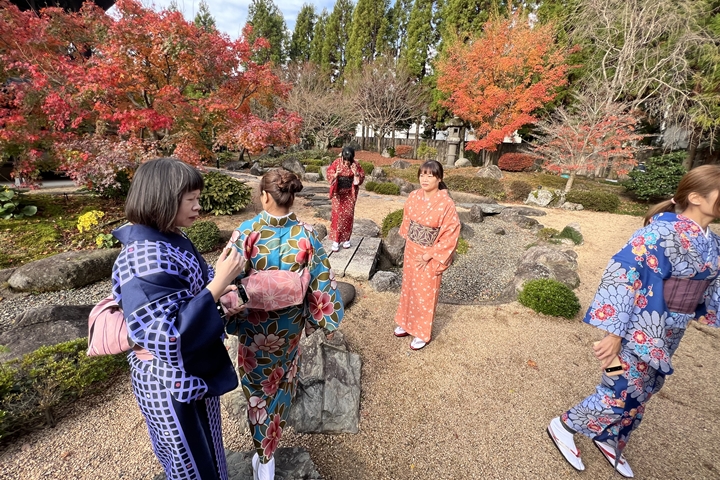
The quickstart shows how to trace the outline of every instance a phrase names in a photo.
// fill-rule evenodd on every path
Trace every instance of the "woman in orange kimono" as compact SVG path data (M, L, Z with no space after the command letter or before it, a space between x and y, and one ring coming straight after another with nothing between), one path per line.
M427 161L421 165L417 174L422 188L412 192L405 203L403 220L399 233L406 241L404 256L403 277L400 301L395 321L398 325L393 334L398 337L414 336L409 348L416 350L423 348L431 339L432 325L439 296L442 274L451 264L459 237L461 226L454 202L450 197L443 181L443 167L438 161Z
M354 158L354 150L350 147L344 147L341 154L327 169L327 179L330 183L331 215L330 238L333 242L331 247L332 251L338 251L341 243L344 248L350 248L350 241L354 220L354 210L359 188L365 177L365 173L360 165Z

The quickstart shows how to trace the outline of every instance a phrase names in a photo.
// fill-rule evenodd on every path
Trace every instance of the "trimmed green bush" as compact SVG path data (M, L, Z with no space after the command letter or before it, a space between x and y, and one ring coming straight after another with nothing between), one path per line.
M326 163L325 161L321 159L312 159L310 160L303 160L302 162L305 166L306 172L309 171L307 170L308 166L321 167L327 164Z
M547 227L543 227L545 228L540 229L537 234L538 238L539 238L546 241L550 240L551 238L555 238L560 232L557 230L553 228Z
M509 186L510 192L510 199L518 201L524 201L532 191L533 189L532 185L524 181L516 181L511 182Z
M364 182L365 187L367 191L375 191L376 187L380 184L379 182L371 181L366 181L368 182Z
M436 148L428 146L426 141L422 141L417 149L416 155L418 159L427 160L436 160L438 152Z
M585 209L602 212L615 212L620 205L620 199L616 194L598 191L571 191L566 194L566 201L574 203L582 204Z
M562 231L555 235L555 238L567 238L573 241L577 245L583 244L583 238L582 234L573 228L565 227Z
M217 225L211 221L196 221L193 225L185 229L185 232L200 253L208 252L212 250L220 243L221 237L220 231Z
M524 286L518 297L518 301L523 305L539 313L571 319L578 313L581 307L578 298L572 290L564 284L558 281L550 279L529 280Z
M674 194L682 177L686 172L682 165L687 153L683 151L654 157L652 157L645 162L645 172L636 169L629 173L630 179L622 184L626 190L634 194L637 198L645 201L666 199Z
M305 168L305 172L308 173L321 173L321 167L317 165L306 165Z
M251 201L251 188L244 183L222 173L212 171L204 174L204 179L205 185L200 198L200 204L203 211L217 215L228 215L233 214L245 208Z
M359 163L363 170L366 175L371 175L375 167L373 163L364 161L359 161Z
M128 364L125 355L113 355L90 357L86 355L87 347L87 339L82 338L52 346L45 346L16 360L0 364L0 442L15 434L25 432L48 423L54 427L57 411L84 395L101 391L105 383L119 373L128 370Z
M505 199L505 191L502 182L496 179L491 178L456 176L446 176L444 181L449 190L462 192L491 197L498 200Z
M384 218L382 226L382 236L386 238L388 231L395 227L400 227L402 223L404 210L400 209L390 213Z
M391 157L395 157L396 155L395 147L389 146L388 148L387 146L387 151L390 156Z
M400 187L394 183L388 182L381 182L372 190L376 193L386 195L400 195Z

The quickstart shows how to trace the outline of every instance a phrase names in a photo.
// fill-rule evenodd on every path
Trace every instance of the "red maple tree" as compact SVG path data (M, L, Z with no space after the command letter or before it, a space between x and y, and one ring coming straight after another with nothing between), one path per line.
M101 10L88 3L79 13L68 13L55 8L41 10L40 15L21 11L5 2L0 5L0 55L5 65L0 75L6 86L0 94L0 143L15 159L15 174L30 182L38 174L42 158L48 159L80 183L108 186L114 182L116 172L129 169L147 157L173 155L195 166L213 157L212 150L222 147L241 148L256 152L270 144L283 145L296 143L300 117L277 107L278 100L286 96L290 88L271 71L271 66L253 63L257 50L269 48L267 40L246 41L249 31L235 41L213 29L206 30L186 21L181 13L172 10L154 11L133 0L121 0L116 3L116 18L110 18Z
M533 113L553 100L559 87L567 83L566 51L556 45L552 24L530 26L527 18L516 12L507 19L499 18L486 23L481 35L470 38L466 43L459 40L449 46L437 65L438 71L437 88L448 97L441 103L455 115L472 125L477 140L467 142L466 149L476 152L483 150L494 151L503 139L525 125L536 122Z
M558 108L549 119L541 121L536 125L538 136L533 146L535 154L544 160L544 168L560 173L570 173L564 192L570 191L577 173L582 171L592 173L610 165L619 174L627 173L636 163L635 156L639 150L647 148L638 143L646 136L636 132L635 128L640 119L627 105L617 103L611 104L598 104L581 97L571 112L565 107Z

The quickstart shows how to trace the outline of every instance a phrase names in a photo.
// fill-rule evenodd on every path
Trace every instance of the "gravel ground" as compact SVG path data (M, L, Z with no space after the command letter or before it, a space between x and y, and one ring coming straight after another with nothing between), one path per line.
M497 216L487 216L482 223L469 224L475 233L467 240L470 247L467 253L458 256L455 262L443 275L440 296L440 301L446 303L473 303L497 299L512 279L518 262L524 254L527 245L536 241L537 237L531 231L521 228L510 222L506 222ZM494 234L494 229L501 227L506 231L505 235Z
M544 432L548 421L593 391L599 377L599 368L591 353L592 342L602 337L598 330L581 323L579 318L569 321L539 315L515 303L496 306L439 305L431 343L421 351L410 352L407 339L392 337L394 311L398 302L398 294L375 292L361 281L355 305L349 308L342 327L351 348L362 356L363 366L360 433L356 435L299 435L287 430L280 446L305 446L325 479L475 479L620 478L586 437L577 439L588 472L575 472L561 457ZM46 429L25 436L0 449L0 479L149 479L162 471L153 454L127 378L121 378L102 395L77 401L55 429ZM715 446L720 435L720 409L717 359L720 354L719 332L692 324L674 358L676 371L649 405L642 426L633 435L625 453L637 479L720 479L720 461ZM577 221L583 229L585 244L576 248L582 284L576 291L584 308L589 304L608 259L641 223L640 218L589 212L565 212L550 210L541 223L556 230ZM402 199L374 203L370 197L358 205L361 217L381 222L384 214L402 204ZM250 451L251 440L225 415L224 438L228 450Z

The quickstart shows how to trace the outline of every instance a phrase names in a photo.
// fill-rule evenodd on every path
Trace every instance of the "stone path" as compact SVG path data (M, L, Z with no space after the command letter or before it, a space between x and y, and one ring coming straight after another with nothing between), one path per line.
M353 235L351 238L351 247L347 249L341 247L339 251L335 252L331 250L332 241L327 238L323 241L323 246L328 254L331 266L337 277L343 277L347 276L357 280L369 280L375 271L377 263L378 256L380 252L381 239L377 238L357 236Z

